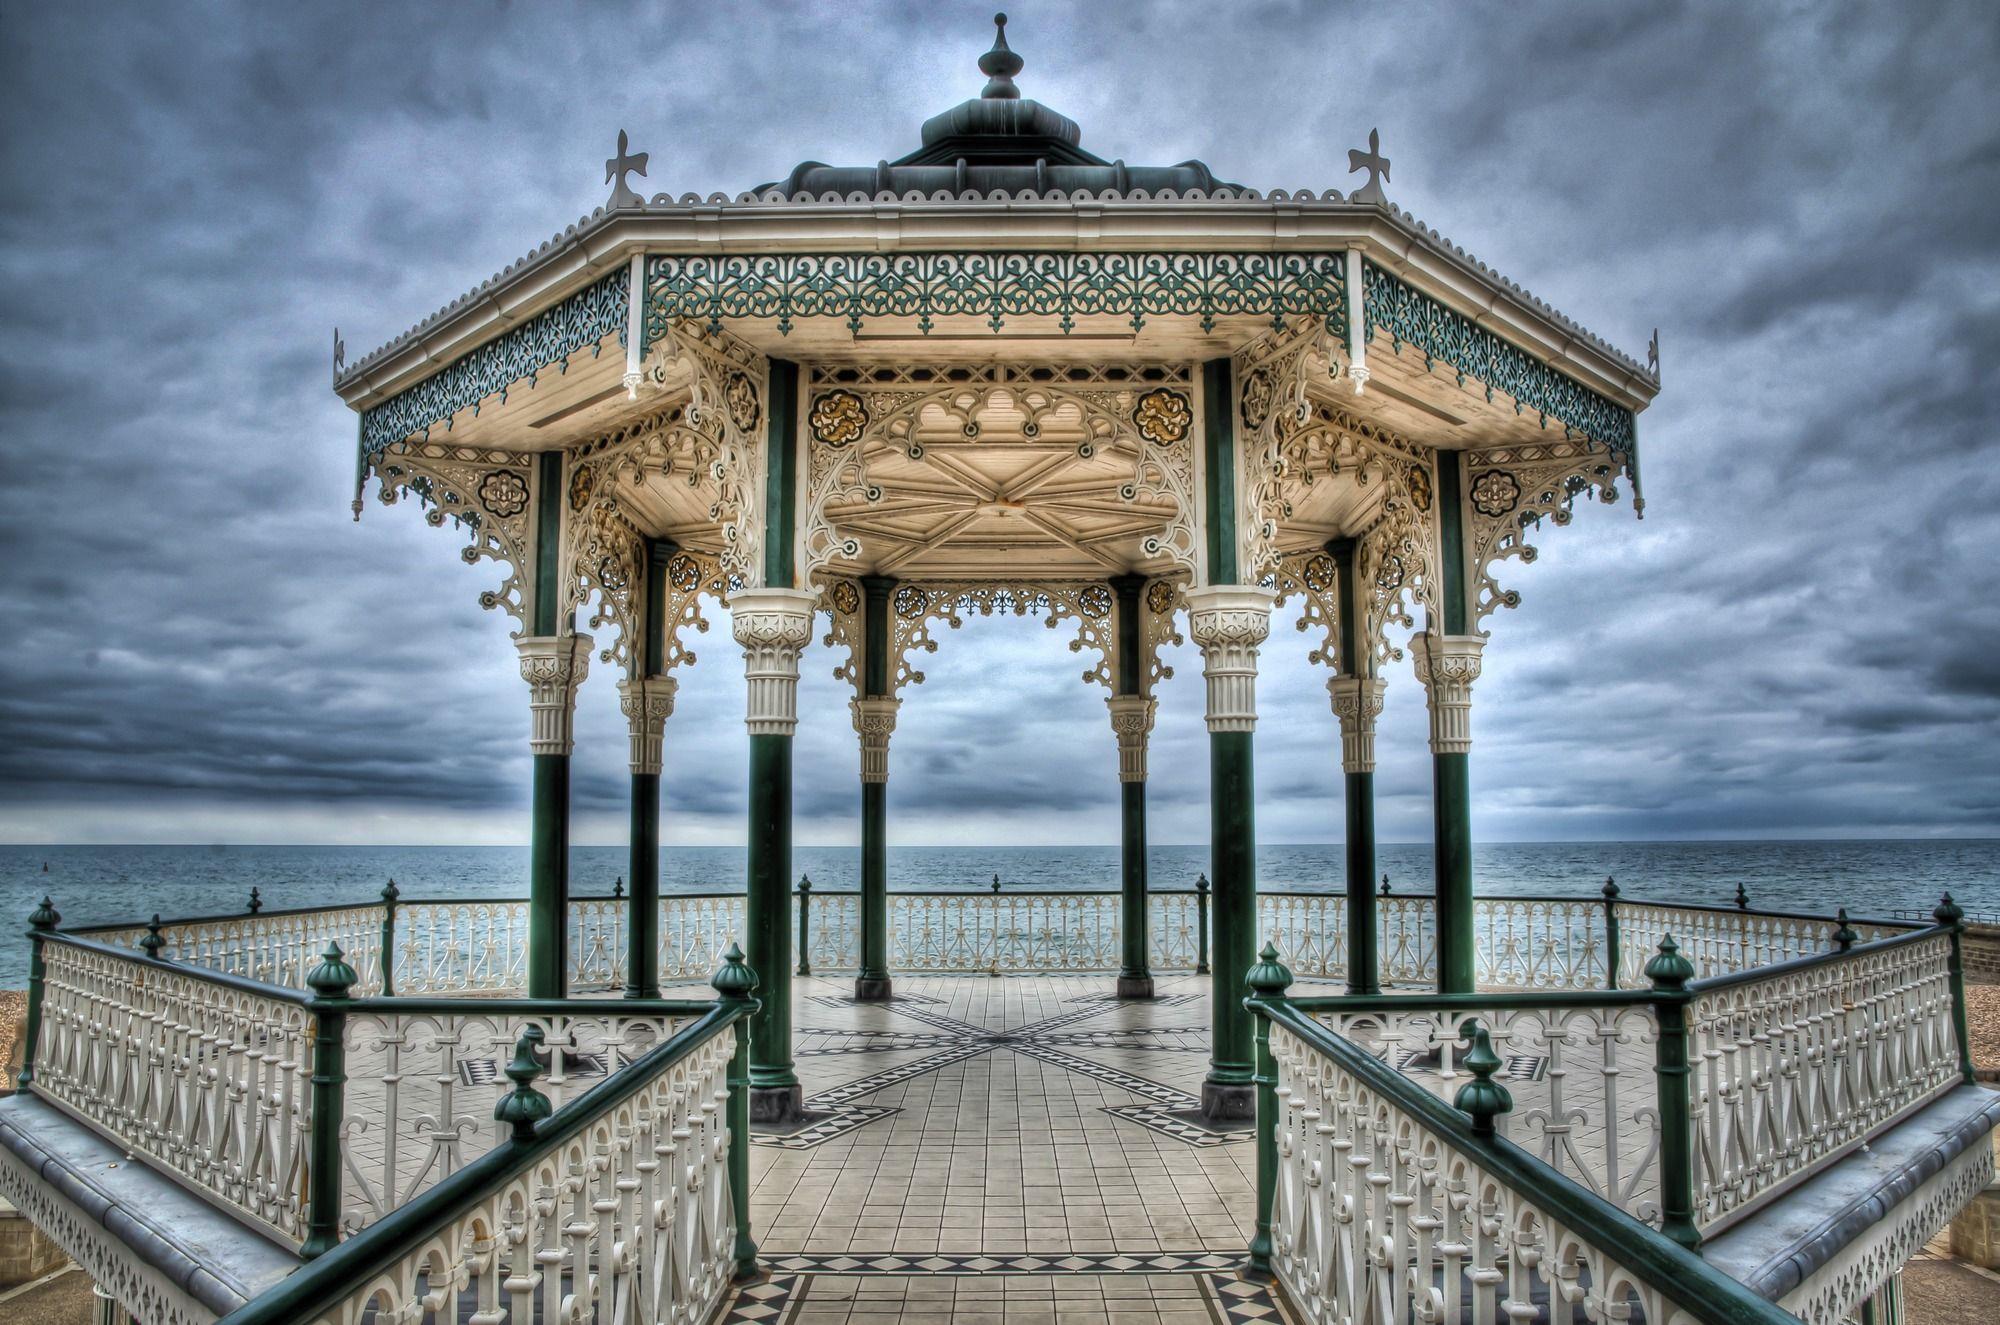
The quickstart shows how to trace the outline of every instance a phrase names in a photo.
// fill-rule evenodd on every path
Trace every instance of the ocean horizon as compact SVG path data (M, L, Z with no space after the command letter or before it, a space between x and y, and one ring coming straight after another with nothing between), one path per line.
M70 925L221 914L243 910L252 886L271 909L374 900L392 877L405 897L525 897L529 861L526 846L293 846L219 845L0 845L0 911L23 927L0 930L0 989L25 986L27 962L26 917L46 893ZM1480 894L1595 896L1608 876L1634 900L1727 905L1740 884L1757 908L1828 913L1844 905L1858 918L1931 908L1947 890L1973 915L2000 910L2000 838L1957 839L1729 840L1642 842L1492 842L1475 845L1475 883ZM988 889L997 875L1003 889L1037 891L1118 887L1119 849L1114 845L1040 846L890 846L887 856L891 891ZM1339 891L1345 870L1342 844L1258 844L1258 886L1271 891ZM741 892L745 878L741 846L669 846L661 854L663 892ZM794 872L826 891L858 887L860 851L855 847L801 846L794 849ZM626 847L573 847L570 890L577 895L609 894L626 870ZM1397 894L1432 892L1429 843L1381 844L1377 868ZM1208 866L1207 845L1154 845L1148 852L1149 880L1156 889L1188 889Z

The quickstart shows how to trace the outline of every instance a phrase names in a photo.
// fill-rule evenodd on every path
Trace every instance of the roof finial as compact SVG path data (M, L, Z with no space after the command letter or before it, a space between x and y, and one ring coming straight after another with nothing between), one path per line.
M995 14L996 34L994 46L978 60L978 67L990 77L981 95L985 99L1019 99L1020 93L1011 77L1020 72L1025 62L1008 47L1005 35L1007 16L1003 12Z

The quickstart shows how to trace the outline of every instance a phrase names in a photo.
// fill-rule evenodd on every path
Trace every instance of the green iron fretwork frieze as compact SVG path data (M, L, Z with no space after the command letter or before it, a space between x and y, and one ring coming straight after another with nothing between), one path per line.
M487 397L498 393L503 402L511 386L525 379L532 386L541 371L553 365L565 370L571 356L586 349L596 356L606 336L615 333L623 344L629 311L630 268L622 265L601 280L446 366L439 372L363 413L361 446L365 460L380 454L387 446L451 421L462 408L477 410Z
M1342 336L1346 329L1344 254L936 252L932 253L736 256L653 255L647 259L644 334L651 345L678 319L702 320L713 331L727 320L772 319L785 334L799 317L839 316L856 332L868 318L913 318L927 335L941 316L977 315L997 333L1011 316L1056 316L1067 333L1082 315L1119 315L1138 331L1149 316L1199 316L1206 331L1219 316L1267 316L1279 327L1287 317L1321 316Z
M1379 331L1388 334L1397 353L1406 343L1454 370L1462 387L1469 378L1481 384L1489 401L1496 390L1514 399L1517 411L1532 411L1622 455L1628 468L1636 468L1636 431L1634 413L1595 392L1373 264L1364 264L1364 300L1367 338L1372 342Z

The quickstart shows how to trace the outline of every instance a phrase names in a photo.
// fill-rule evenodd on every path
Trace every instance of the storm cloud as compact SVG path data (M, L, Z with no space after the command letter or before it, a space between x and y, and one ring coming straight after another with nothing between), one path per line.
M520 841L525 835L527 707L504 617L476 606L492 579L405 505L350 522L355 421L328 389L333 325L358 358L603 202L602 164L621 128L652 158L647 191L740 191L806 159L865 164L911 149L922 119L978 91L990 4L624 5L81 5L10 8L0 49L0 620L0 838L19 841ZM1350 187L1345 153L1379 126L1396 201L1556 307L1628 350L1660 328L1666 387L1641 422L1648 518L1594 505L1504 577L1526 600L1498 617L1475 699L1475 832L1485 840L2000 833L2000 483L1994 398L2000 342L2000 8L1971 4L1332 5L1030 4L1010 8L1023 90L1082 123L1085 147L1136 163L1203 159L1222 177L1261 188ZM1115 842L1116 754L1101 698L1059 634L1011 617L941 633L893 741L892 841ZM1338 735L1306 641L1281 622L1265 652L1258 754L1260 832L1276 841L1338 839ZM700 642L668 731L667 824L671 841L740 841L745 772L741 666L722 619ZM801 840L852 841L858 759L831 653L809 652L797 766ZM1207 767L1198 656L1182 647L1162 693L1151 789L1156 842L1205 840ZM1420 692L1405 666L1392 672L1378 783L1385 840L1428 836L1429 770ZM584 686L575 785L581 842L622 840L625 740L609 676Z

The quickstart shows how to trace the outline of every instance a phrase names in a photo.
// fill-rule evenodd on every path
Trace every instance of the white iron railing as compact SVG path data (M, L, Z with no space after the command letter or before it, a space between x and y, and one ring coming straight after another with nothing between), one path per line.
M299 997L194 970L183 973L111 948L52 935L41 942L44 966L33 1076L35 1092L115 1140L131 1153L295 1245L305 1238L313 1016Z
M355 993L379 993L383 909L377 904L261 912L160 923L160 957L284 988L304 991L306 973L318 964L329 942L336 943L361 978ZM136 925L84 930L94 940L116 946L138 948L152 927Z
M496 994L517 992L525 987L529 913L526 901L436 900L399 903L395 920L395 990L400 994Z
M1948 933L1932 932L1831 958L1799 962L1769 973L1697 983L1688 1011L1696 1219L1709 1232L1731 1223L1961 1081L1949 963L1952 941Z
M345 1046L343 1232L349 1234L390 1213L503 1140L506 1130L493 1121L494 1104L511 1086L502 1073L522 1033L532 1026L541 1031L545 1070L537 1085L559 1107L665 1041L685 1018L625 1013L617 1002L604 1002L602 1013L560 1013L520 1010L478 1002L446 1006L419 1000L394 1000L353 1010L344 1019Z
M1671 936L1702 979L1746 972L1797 959L1836 951L1839 920L1822 917L1709 906L1673 906L1621 900L1613 905L1620 939L1619 986L1635 988L1646 983L1644 968L1664 938ZM1925 927L1921 925L1858 921L1851 926L1862 943Z

